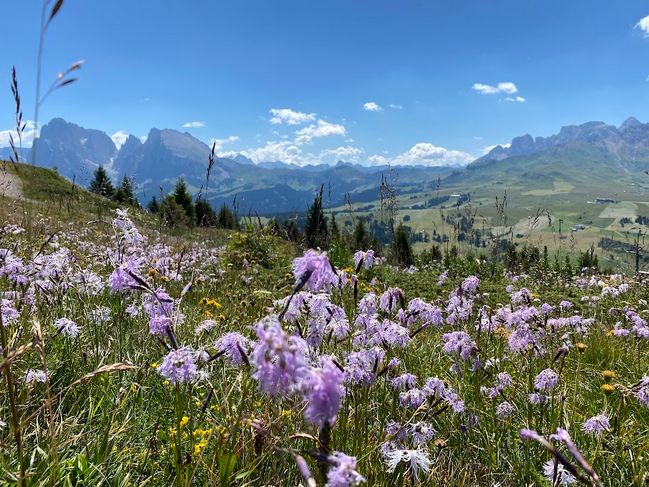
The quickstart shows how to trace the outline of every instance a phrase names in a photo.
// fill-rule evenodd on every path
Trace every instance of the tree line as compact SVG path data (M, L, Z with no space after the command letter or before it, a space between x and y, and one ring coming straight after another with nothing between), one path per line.
M154 195L145 208L150 212L159 216L164 224L171 227L186 226L214 227L228 229L239 229L238 219L235 213L224 203L217 212L205 198L200 195L195 203L183 178L179 178L171 192L159 200ZM123 205L131 206L140 208L140 204L135 194L134 185L130 177L124 176L119 186L115 188L105 169L100 165L95 171L93 179L87 190Z

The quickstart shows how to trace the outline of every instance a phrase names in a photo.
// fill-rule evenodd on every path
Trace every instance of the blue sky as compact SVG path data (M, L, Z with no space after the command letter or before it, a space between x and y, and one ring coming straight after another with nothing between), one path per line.
M43 70L44 86L73 61L85 59L79 82L52 95L42 107L41 122L59 116L88 128L146 136L150 127L182 129L207 142L218 140L221 153L243 152L255 160L282 160L299 164L348 160L369 163L385 162L439 164L464 163L481 154L486 146L507 142L520 134L551 135L563 125L599 120L618 125L630 115L649 122L649 22L637 24L649 14L649 3L637 0L515 0L329 0L320 2L299 0L237 0L215 2L206 0L67 0L47 32ZM11 65L16 64L27 118L32 118L39 7L39 0L21 0L3 4L3 36L6 46L0 53L0 73L5 72L6 88L0 95L0 145L13 125L13 104L9 87Z

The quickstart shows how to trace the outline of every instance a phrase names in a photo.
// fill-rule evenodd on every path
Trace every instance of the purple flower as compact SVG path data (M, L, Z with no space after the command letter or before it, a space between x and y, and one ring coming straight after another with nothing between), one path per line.
M535 379L534 384L535 388L540 391L548 391L556 388L559 382L559 377L555 371L550 368L547 368L540 372Z
M461 288L464 293L470 296L474 296L477 291L479 284L479 279L475 276L468 276L462 283Z
M610 431L610 425L609 418L605 415L601 414L596 416L592 417L584 422L582 426L582 430L587 433L593 434L597 436L601 435L605 431Z
M372 315L376 312L377 306L377 297L375 293L369 292L363 296L363 298L359 301L358 308L360 313L367 315Z
M496 379L497 387L501 390L502 390L509 387L513 384L513 380L511 376L506 372L501 372L497 374Z
M442 310L438 307L430 304L418 298L410 300L408 307L408 311L419 319L424 326L431 324L437 326L443 324Z
M375 256L373 250L369 250L365 252L361 250L354 253L354 261L355 267L357 270L361 262L362 262L365 269L369 269L373 266Z
M380 296L380 308L384 311L389 312L393 312L401 306L405 301L405 296L403 292L400 288L389 288Z
M309 248L302 257L294 259L293 264L293 271L297 284L306 280L305 287L313 292L318 292L322 290L330 290L332 285L336 282L337 278L336 274L326 254Z
M59 334L73 338L77 337L79 332L79 328L76 323L71 320L67 318L59 318L54 322L54 326Z
M502 402L496 407L496 411L495 413L498 418L502 420L503 420L510 417L513 413L514 409L512 405L508 402Z
M559 307L564 311L572 308L573 306L573 305L570 301L564 300L563 300L559 303Z
M343 385L344 373L328 358L323 358L321 368L312 368L307 379L305 379L303 387L306 392L305 397L308 403L304 413L305 419L310 423L320 428L326 425L330 426L334 426L345 393L345 389Z
M551 459L544 464L543 470L545 477L554 485L570 485L576 483L576 478L558 461Z
M195 361L195 352L189 348L185 347L180 349L169 352L158 369L158 373L165 378L172 384L191 382L197 375L197 369Z
M543 303L540 308L542 313L546 315L547 315L551 314L554 310L554 307L547 303Z
M306 354L307 350L307 343L298 336L286 334L282 329L276 317L268 317L257 324L256 331L258 339L252 353L252 362L256 369L253 376L259 383L262 391L272 396L292 393L296 391L309 370L309 365Z
M217 340L214 347L220 352L224 352L231 364L235 366L248 365L248 355L252 346L251 340L236 332L232 332L224 335Z
M446 282L448 279L448 271L444 271L443 273L438 276L437 286L443 286Z
M370 349L365 349L350 353L347 357L345 367L345 381L352 384L368 386L373 384L376 379L376 373L379 366L385 357L385 350L379 347L375 347Z
M426 394L420 389L413 388L407 391L401 392L399 395L399 402L402 407L413 409L417 409L419 407L425 402L426 398Z
M649 407L649 376L644 376L640 382L638 386L639 387L635 395L638 400L645 406Z
M202 321L195 327L195 334L198 335L204 332L208 332L212 330L213 328L217 327L217 322L211 319L207 319Z
M4 327L16 321L20 317L19 312L15 309L14 304L11 300L7 299L0 299L0 310L2 317L2 323Z
M366 481L366 479L356 471L357 462L355 457L352 457L340 452L333 452L328 458L328 460L331 465L327 473L327 482L325 487L348 487L357 485Z
M174 301L164 289L160 288L155 291L154 295L147 295L144 299L144 308L149 314L149 332L153 335L166 335L172 328L173 323L172 318L174 315Z
M435 437L436 433L435 429L428 423L424 422L416 422L409 427L407 432L414 446L418 446L426 444L430 440Z
M24 381L28 384L36 382L41 383L45 383L47 380L47 374L45 371L38 369L28 369L24 377Z
M528 397L530 403L534 405L540 405L544 404L547 400L547 396L543 394L537 393L530 393Z
M476 344L468 334L460 331L452 332L442 335L442 339L444 342L443 351L448 354L458 353L462 359L467 360L476 348Z
M417 379L415 375L409 373L405 373L392 379L390 383L393 389L397 390L402 389L410 389L414 387Z

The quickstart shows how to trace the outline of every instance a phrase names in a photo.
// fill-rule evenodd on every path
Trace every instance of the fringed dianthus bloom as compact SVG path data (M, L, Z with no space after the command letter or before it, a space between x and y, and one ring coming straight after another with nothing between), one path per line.
M296 258L293 262L293 272L297 283L299 284L306 280L304 286L309 290L313 292L318 292L324 290L328 291L337 280L337 276L326 254L310 249L305 252L303 256Z
M185 347L177 350L172 350L164 359L161 365L158 369L159 374L168 380L171 384L182 383L187 383L192 381L197 375L197 367L195 361L195 352L189 348Z
M323 358L321 367L311 369L308 377L304 383L305 398L308 403L304 413L305 420L321 429L325 426L332 426L335 422L345 394L345 389L343 384L344 376L343 372L328 358Z
M356 466L357 462L355 457L352 457L340 452L334 452L327 458L331 465L327 473L327 482L324 487L349 487L357 485L366 481L366 479L356 471Z

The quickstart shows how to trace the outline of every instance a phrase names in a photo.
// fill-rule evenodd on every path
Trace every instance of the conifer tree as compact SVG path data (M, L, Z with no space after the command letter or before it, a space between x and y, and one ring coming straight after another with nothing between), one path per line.
M139 203L136 197L131 179L125 175L122 180L119 187L118 187L113 196L114 201L118 203L133 206L139 206Z
M315 248L328 249L329 243L329 232L327 226L327 220L324 215L322 203L322 193L323 189L322 185L319 192L316 196L313 203L308 210L304 229L307 246L310 248Z
M195 208L192 199L192 197L183 178L181 176L178 180L171 194L176 203L184 209L186 215L191 222L195 222Z
M218 214L216 218L217 225L219 228L230 229L234 230L239 228L239 226L235 215L233 211L224 203L220 208Z
M93 180L91 182L88 189L92 192L98 194L107 198L112 198L114 193L114 188L112 183L108 175L103 166L99 166L95 171Z
M155 196L154 195L147 206L148 211L153 214L157 214L160 210L160 206Z
M354 246L353 251L360 250L368 250L368 245L369 237L365 223L362 218L358 218L354 231L353 238L353 244Z
M405 227L400 223L394 233L392 245L392 253L394 258L398 264L404 267L409 267L414 264L413 252L408 233Z
M207 227L214 226L216 222L216 216L214 211L212 207L208 201L201 197L196 203L195 207L196 219L196 223L198 226Z

